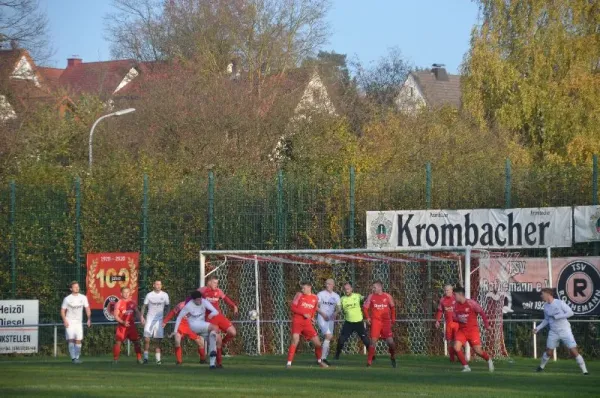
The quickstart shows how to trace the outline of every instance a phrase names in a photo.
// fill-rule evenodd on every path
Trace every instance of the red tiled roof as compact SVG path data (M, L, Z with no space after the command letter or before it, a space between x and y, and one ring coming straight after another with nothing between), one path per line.
M45 67L37 67L37 70L44 80L47 83L56 89L59 85L59 79L64 71L64 69Z
M61 75L59 79L60 86L65 87L73 93L77 95L85 93L96 94L102 97L110 97L132 67L136 67L136 61L130 60L120 60L100 62L81 63L76 65L67 67Z

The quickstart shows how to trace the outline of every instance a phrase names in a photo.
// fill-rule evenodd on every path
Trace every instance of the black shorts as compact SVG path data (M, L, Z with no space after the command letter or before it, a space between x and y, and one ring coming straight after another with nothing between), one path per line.
M364 323L363 321L355 322L350 322L346 321L343 325L341 332L341 335L346 337L346 338L350 337L353 333L357 333L357 335L361 338L365 337L366 336L366 332L365 328Z

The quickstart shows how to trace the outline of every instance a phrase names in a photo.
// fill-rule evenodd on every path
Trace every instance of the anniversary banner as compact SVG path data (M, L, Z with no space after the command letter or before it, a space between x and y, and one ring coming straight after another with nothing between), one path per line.
M114 321L112 310L120 295L120 291L122 287L129 287L131 290L132 298L136 303L138 298L139 253L87 253L87 260L86 295L90 304L90 308L92 312L92 322L99 322Z
M503 301L503 313L527 313L542 317L543 302L540 297L541 289L550 285L547 258L504 258L479 259L479 279L480 297L484 296L486 300ZM555 289L557 297L567 303L577 316L595 316L600 315L600 257L569 257L565 258L552 258L552 284Z

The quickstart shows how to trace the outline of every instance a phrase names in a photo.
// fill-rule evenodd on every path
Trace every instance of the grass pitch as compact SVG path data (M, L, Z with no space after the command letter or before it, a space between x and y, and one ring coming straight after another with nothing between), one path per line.
M298 355L291 370L285 369L285 358L280 356L224 358L225 369L210 371L206 365L199 365L196 357L185 357L183 366L175 367L172 356L166 356L161 366L154 365L152 356L149 365L138 365L132 357L122 357L118 365L112 365L110 357L82 357L84 364L74 365L66 358L25 357L19 358L0 357L0 397L38 397L42 396L71 397L200 397L257 397L261 396L294 397L367 397L411 396L428 397L567 397L600 396L600 362L588 361L589 376L583 376L574 360L560 360L556 363L550 362L543 373L535 373L538 361L530 359L517 359L512 363L498 360L494 374L488 372L486 363L479 361L471 363L472 373L462 374L460 364L451 364L446 358L414 357L398 357L398 368L391 369L388 358L380 356L372 368L365 368L365 356L344 356L329 369L317 368L311 355Z

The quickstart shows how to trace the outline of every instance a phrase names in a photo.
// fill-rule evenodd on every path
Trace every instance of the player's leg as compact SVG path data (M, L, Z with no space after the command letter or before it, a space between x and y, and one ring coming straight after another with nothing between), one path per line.
M346 321L343 325L340 334L338 338L338 341L336 349L335 358L336 360L339 359L341 353L343 349L346 342L351 335L353 331L352 324Z
M72 323L68 325L70 326L66 328L65 329L65 337L67 342L69 355L73 363L75 360L75 333L74 326Z
M222 351L223 343L224 339L222 338L221 334L217 332L216 339L216 345L217 353L219 353L217 356L216 366L219 370L223 368L222 361Z
M235 338L237 334L236 328L232 325L230 325L225 331L226 335L224 339L223 340L222 344L225 345Z
M119 360L122 342L125 340L126 336L126 327L120 325L116 327L115 338L115 343L113 346L113 360L115 364Z
M548 336L546 345L546 349L542 356L540 364L536 370L538 373L544 370L552 355L553 350L557 347L559 342L560 338L558 334L551 330L550 329Z
M212 318L209 322L217 327L226 334L226 338L222 340L222 344L217 349L217 364L220 365L222 364L222 346L230 341L236 337L237 332L231 321L222 314L218 314L218 315Z
M218 326L205 322L203 322L204 325L198 333L201 334L207 334L203 332L206 330L208 332L209 358L209 365L211 369L216 369L217 345L218 338L220 338L219 334L219 330Z
M370 338L371 344L368 349L367 367L371 366L374 358L377 342L382 334L383 324L380 322L373 320L371 324L370 331Z
M161 360L162 342L162 338L156 338L155 356L156 364L160 365L161 364Z
M396 368L396 346L392 336L386 339L386 342L388 346L388 350L390 354L390 356L391 362L393 367Z
M583 358L578 351L576 342L573 335L571 329L561 333L561 339L563 343L567 346L571 355L576 361L584 375L588 375L587 367Z
M197 336L197 338L193 341L195 341L198 347L198 349L197 349L201 364L206 364L206 358L205 341L201 336Z
M363 343L366 349L368 350L371 345L371 342L368 335L367 334L364 323L361 321L362 322L357 322L354 327L353 331L356 332L359 337Z
M312 332L308 331L304 333L303 334L306 339L311 341L315 347L315 356L320 367L327 368L328 366L327 364L323 362L322 357L322 344L317 333L313 329L311 324Z
M330 343L333 336L334 321L324 321L319 317L318 324L319 322L319 327L320 331L324 338L322 345L322 352L320 358L322 362L328 363L326 359L328 355Z
M143 363L142 356L142 352L139 335L138 336L137 328L133 325L127 328L127 338L133 343L137 361L141 364Z
M150 338L150 337L146 335L146 330L144 330L144 343L143 360L144 364L147 364L149 356Z
M164 329L162 325L162 320L156 320L152 337L156 340L155 355L156 364L160 365L161 363L162 344L162 340L164 337Z
M454 348L456 355L463 366L463 372L470 372L471 370L465 358L464 354L462 350L463 346L465 345L467 340L465 334L459 330L455 334Z
M174 347L174 351L176 358L176 365L181 365L182 363L182 352L181 343L184 337L179 331L175 334Z
M288 349L287 364L287 368L291 367L292 362L295 355L296 349L299 342L300 336L300 331L295 330L295 326L293 324L292 329L292 335L290 345Z
M477 344L473 343L470 342L471 346L472 346L475 353L476 354L488 362L488 367L490 372L493 372L495 368L494 367L493 361L487 352L482 349L481 343Z
M83 326L84 325L80 324L76 326L75 334L74 349L75 359L74 363L81 363L80 357L82 344L83 336Z
M155 326L155 322L152 320L147 319L145 326L144 324L143 335L144 340L143 359L143 363L146 364L148 363L150 343L152 336L153 338L153 333Z
M454 348L454 336L458 328L457 324L453 322L447 322L446 325L445 338L446 338L449 356L449 358L451 362L455 362L456 358L455 359L456 355Z

